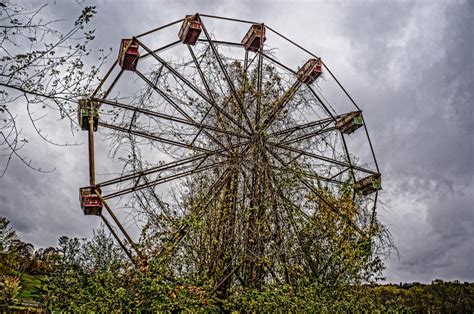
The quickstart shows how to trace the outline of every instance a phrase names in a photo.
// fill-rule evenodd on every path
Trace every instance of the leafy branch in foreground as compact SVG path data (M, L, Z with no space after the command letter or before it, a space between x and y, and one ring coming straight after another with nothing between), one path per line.
M38 122L50 114L57 119L70 119L71 128L75 128L75 119L76 101L83 95L88 94L97 80L97 74L108 56L102 49L91 67L86 66L88 57L92 51L89 47L94 38L94 29L90 27L90 22L96 12L93 6L84 7L78 18L73 22L69 29L64 25L67 21L46 19L45 14L46 5L31 10L10 2L0 5L0 177L5 173L12 158L16 157L27 166L39 171L45 171L38 166L34 166L28 156L22 155L20 151L30 140L21 134L26 119L22 118L26 107L26 115L37 134L48 143L56 145L72 145L67 143L60 143L50 137L41 128Z

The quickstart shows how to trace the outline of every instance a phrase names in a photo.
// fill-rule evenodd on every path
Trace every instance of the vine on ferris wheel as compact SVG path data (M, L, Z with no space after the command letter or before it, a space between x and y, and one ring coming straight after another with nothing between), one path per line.
M228 151L232 151L236 145L249 145L256 134L262 134L267 130L272 129L266 144L276 149L283 150L296 159L302 156L315 159L332 166L339 167L337 172L328 177L317 173L317 179L333 184L341 185L349 179L355 195L368 196L381 190L381 177L361 110L360 109L321 59L266 25L259 23L206 15L195 14L131 38L122 39L117 60L105 76L93 94L79 101L78 112L78 120L82 130L87 131L89 135L89 160L90 186L80 188L80 203L85 215L96 215L101 217L130 258L129 245L140 254L124 227L107 204L107 200L177 179L192 175L199 171L206 171L216 166L203 162L210 156L222 156ZM217 52L220 46L229 46L235 48L243 48L245 55L243 62L246 70L257 56L259 64L255 70L258 76L256 89L261 88L263 78L262 67L263 59L284 70L287 76L296 79L294 85L285 93L285 97L273 107L261 121L259 105L255 108L241 110L249 125L245 126L232 117L233 113L220 106L214 98L213 92L193 51L193 46L206 45L206 51L211 51L228 85L228 91L239 104L234 85L226 71L225 59ZM94 134L99 126L193 152L184 158L99 183L95 183L94 142ZM206 124L207 113L200 122L188 115L171 96L149 79L137 67L143 59L152 56L172 77L201 97L209 106L209 112L221 113L235 129L224 130L215 125ZM146 82L152 91L156 91L180 116L138 107L107 98L124 71L130 71ZM287 129L280 129L275 122L282 113L284 108L298 92L301 85L306 86L327 118L305 123L298 123ZM184 143L180 140L159 135L134 128L134 121L139 114L196 128L195 138L189 143ZM325 68L358 110L336 115L329 105L311 86L322 77ZM281 63L264 51L268 31L280 37L311 56L302 66L295 70ZM179 44L188 46L196 69L202 80L202 86L196 86L195 80L188 79L160 56L160 52L174 47ZM343 143L341 156L345 156L343 160L317 154L309 148L305 150L290 145L327 133L338 131ZM205 27L201 17L251 25L241 42L221 41L211 38ZM344 137L354 133L365 127L376 171L352 163ZM142 38L182 22L178 35L178 41L152 50L143 42ZM107 122L99 117L99 112L102 105L134 112L128 128ZM219 150L210 150L203 146L196 146L194 141L201 136L206 136L220 146ZM129 243L123 242L102 212L104 206ZM103 85L118 64L121 68L119 74L110 84L108 90L102 91ZM128 187L117 186L118 190L102 193L102 188L117 185L124 182L134 182ZM149 179L152 174L174 168L175 173L154 179ZM199 162L193 171L182 171L178 168L191 162ZM279 164L288 171L288 163L282 161L282 157L273 154L275 164ZM320 197L316 189L310 186L306 178L301 178L301 182ZM223 133L229 138L228 143L215 140ZM320 128L314 131L291 137L302 130L309 130L315 127ZM246 115L255 115L255 122L251 122ZM378 196L375 196L373 211L374 213ZM249 54L256 54L250 62ZM348 173L352 173L344 179L339 179ZM335 214L339 213L338 208L333 208ZM206 93L202 92L202 88L206 89ZM195 155L200 152L204 155ZM330 205L327 200L322 200Z

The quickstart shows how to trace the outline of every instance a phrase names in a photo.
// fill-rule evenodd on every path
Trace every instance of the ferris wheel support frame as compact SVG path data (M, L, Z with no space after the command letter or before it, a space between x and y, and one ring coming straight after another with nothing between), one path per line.
M231 149L214 137L209 131L222 133L226 135L240 137L238 147L243 147L243 153L247 150L254 128L268 128L287 104L297 92L302 83L297 80L287 91L284 98L260 124L260 116L261 96L257 97L255 120L253 124L250 119L232 81L216 48L216 44L221 44L243 47L240 43L213 40L200 17L212 18L250 24L259 24L313 57L319 59L317 56L267 25L250 21L196 13L196 15L201 24L205 38L198 38L199 42L207 42L216 60L234 99L246 122L246 127L237 121L217 104L191 45L187 45L189 51L206 91L207 95L173 68L169 63L156 54L176 45L181 41L172 42L153 51L138 38L141 38L186 20L180 19L131 38L147 52L138 59L151 56L183 83L195 92L211 106L201 121L196 121L190 116L163 91L138 70L134 71L145 83L162 97L184 117L181 118L123 104L106 99L124 72L123 67L100 97L97 96L117 65L119 58L112 65L89 98L98 103L134 111L134 115L128 129L99 121L100 126L169 144L202 152L199 158L188 158L172 162L168 165L192 162L202 159L196 168L153 181L148 181L146 176L166 168L161 166L142 171L138 174L124 176L97 184L95 176L94 133L92 115L89 119L88 141L89 153L89 178L90 188L97 194L108 213L138 257L144 258L139 249L107 203L108 199L150 187L195 173L213 168L217 163L200 167L209 156L226 154ZM319 134L333 130L336 127L328 127L332 122L336 123L342 115L334 115L312 87L305 84L330 117L308 123L304 126L299 126L281 130L269 136L287 135L280 143L268 141L269 146L297 153L297 158L305 156L340 165L343 169L330 178L318 177L323 180L339 182L334 178L349 170L354 181L356 181L355 170L370 174L379 174L379 168L368 132L365 119L363 124L377 172L353 165L346 143L345 135L341 133L344 151L347 159L347 163L311 153L289 146L290 143L295 143ZM184 124L198 128L198 133L190 144L182 143L133 129L134 118L137 113L148 115ZM262 68L264 58L271 61L294 75L297 72L263 52L263 40L258 50L249 64L249 52L245 50L244 67L246 72L257 56L257 88L260 93L262 86ZM246 133L244 135L205 124L205 118L211 110L222 114L233 124ZM102 195L100 187L133 179L137 179L134 187L107 195ZM192 145L202 132L222 149L212 151ZM136 261L127 246L118 235L109 221L100 213L101 218L121 247L132 261ZM317 196L336 213L342 216L336 207L327 200L305 179L299 176L301 183ZM324 67L356 108L361 111L353 99L325 63L321 61ZM287 139L295 132L317 125L324 125L319 131ZM370 225L374 222L378 192L376 190ZM284 169L288 169L288 164L269 149L274 158L280 162ZM364 236L363 231L351 221L347 221L357 232ZM142 177L146 179L146 183L140 186L139 182ZM220 182L220 177L215 183Z

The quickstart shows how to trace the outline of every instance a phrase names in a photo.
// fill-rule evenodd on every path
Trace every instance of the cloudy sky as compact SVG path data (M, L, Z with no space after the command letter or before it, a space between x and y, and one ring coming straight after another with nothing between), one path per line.
M372 1L198 1L57 1L50 1L44 13L50 19L70 19L78 15L83 5L96 5L98 13L94 19L96 30L96 47L113 47L115 53L121 38L137 34L196 12L264 22L323 58L363 110L384 180L379 217L390 228L399 251L388 259L385 274L389 282L414 281L429 282L436 278L448 280L474 281L474 120L473 112L474 64L474 1L450 1L396 2ZM0 214L9 218L24 240L39 246L55 246L60 235L87 237L99 223L98 219L83 216L78 205L78 187L87 184L86 146L58 147L42 142L29 125L21 107L16 109L23 126L23 136L31 140L23 152L44 169L56 168L51 174L40 174L13 160L7 172L0 180ZM70 134L67 124L58 122L56 117L48 117L43 126L52 139L74 143L85 142L84 133ZM23 1L26 6L38 6L46 1ZM101 149L98 160L106 160L106 149Z

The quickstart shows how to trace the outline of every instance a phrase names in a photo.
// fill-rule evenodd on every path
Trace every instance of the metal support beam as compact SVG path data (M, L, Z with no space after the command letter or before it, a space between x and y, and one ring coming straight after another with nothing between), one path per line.
M316 189L307 181L299 175L297 175L297 177L301 183L305 186L312 192L336 214L339 216L344 220L357 232L361 235L364 236L365 234L354 222L340 212L340 210L333 204L329 201ZM275 154L273 152L269 151L273 156L274 158L280 162L283 166L288 168L282 160Z
M135 113L141 113L146 115L155 117L175 122L184 124L198 128L199 130L204 129L220 133L248 139L250 138L250 136L226 130L223 130L208 124L193 122L187 119L179 118L174 116L140 108L125 104L100 98L92 99L100 103L132 111Z
M135 73L150 86L174 108L183 116L189 121L194 123L198 123L195 120L180 107L165 93L155 85L147 78L142 73L137 70ZM218 145L223 148L225 148L225 146L218 140L208 132L207 131L203 131L204 135L205 134Z
M186 148L196 151L210 153L214 151L208 149L192 145L185 143L172 140L155 135L135 130L129 130L129 129L114 125L103 122L99 122L99 126L105 127L114 130L135 135L152 140L154 140L162 143L179 147Z
M231 91L233 97L237 103L241 112L245 119L252 134L254 131L252 124L247 114L243 105L242 101L238 95L234 85L229 75L219 54L204 24L198 15L197 15L201 23L202 29L208 41L212 51L226 80Z
M103 199L109 199L124 195L133 192L158 185L191 175L207 170L211 169L215 167L223 164L222 160L221 162L217 162L207 165L200 167L199 168L200 164L196 167L190 170L168 176L164 177L151 181L118 191L105 195Z
M112 210L100 193L97 193L97 195L106 209L109 215L111 216L115 223L119 228L122 233L140 258L142 258L141 252L139 250L137 246L131 238L128 233L125 229Z

